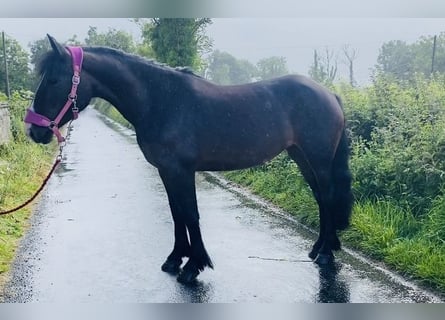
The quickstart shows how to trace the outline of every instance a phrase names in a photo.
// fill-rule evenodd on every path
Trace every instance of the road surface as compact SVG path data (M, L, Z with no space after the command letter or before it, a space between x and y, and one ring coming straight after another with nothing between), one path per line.
M138 302L423 302L439 302L439 298L377 269L346 253L338 254L335 267L328 270L322 269L308 260L307 255L315 236L300 226L290 218L264 203L260 204L246 192L207 174L197 174L197 189L203 237L207 249L215 265L215 270L207 269L201 273L195 285L187 286L178 283L174 276L161 272L160 267L173 247L173 226L165 191L155 168L148 164L139 150L131 131L118 129L93 110L87 109L74 124L71 137L66 147L63 164L52 178L33 215L30 229L22 242L11 273L11 279L2 296L5 302L111 302L115 303Z

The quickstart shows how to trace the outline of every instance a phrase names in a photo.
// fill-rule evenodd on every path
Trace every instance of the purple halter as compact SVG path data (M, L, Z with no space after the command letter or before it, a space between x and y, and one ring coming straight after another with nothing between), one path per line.
M80 82L80 74L82 66L83 56L83 51L81 47L67 47L68 52L71 54L73 65L73 70L72 85L71 90L68 96L68 99L64 106L55 119L51 121L51 120L46 117L35 112L30 108L28 108L24 121L25 123L32 124L43 127L47 127L52 130L54 134L57 138L59 144L65 141L65 139L62 135L59 130L59 124L61 120L71 106L72 105L71 109L73 113L73 120L77 119L78 117L79 110L77 106L77 89Z

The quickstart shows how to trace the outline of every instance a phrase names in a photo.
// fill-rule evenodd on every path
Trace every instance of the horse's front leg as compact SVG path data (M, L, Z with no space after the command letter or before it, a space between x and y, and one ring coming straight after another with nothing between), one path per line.
M177 209L171 209L172 214L174 223L174 233L175 239L173 251L169 255L166 260L161 267L162 271L173 274L178 274L180 271L180 267L182 264L182 258L190 256L190 246L187 234L186 226L183 220L179 215Z
M202 240L199 222L199 215L197 205L195 186L195 172L179 166L159 169L159 172L167 192L170 206L175 224L175 245L173 250L161 268L165 271L179 269L183 257L188 255L189 259L177 278L179 282L188 283L194 281L200 272L207 266L213 268L212 263L206 251ZM190 245L187 236L187 230L190 240Z

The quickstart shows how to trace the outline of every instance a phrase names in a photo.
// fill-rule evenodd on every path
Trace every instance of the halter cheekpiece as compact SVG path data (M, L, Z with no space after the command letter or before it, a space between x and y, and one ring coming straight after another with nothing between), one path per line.
M77 106L77 89L80 82L80 74L82 66L83 58L83 51L81 47L74 47L70 46L66 48L72 58L73 69L72 86L66 102L64 106L54 120L51 120L46 117L42 115L37 113L30 108L27 109L27 112L25 117L24 122L35 125L48 128L53 131L54 134L57 138L59 144L65 141L65 139L60 132L59 128L59 124L63 117L70 108L73 114L73 120L78 119L79 110Z

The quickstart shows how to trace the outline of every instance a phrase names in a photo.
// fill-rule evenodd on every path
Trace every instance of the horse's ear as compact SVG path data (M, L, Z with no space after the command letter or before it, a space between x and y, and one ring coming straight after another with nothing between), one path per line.
M63 56L67 55L67 52L65 48L59 43L55 40L55 38L48 34L47 35L47 36L49 40L51 46L54 52L56 52L59 56L63 57Z

